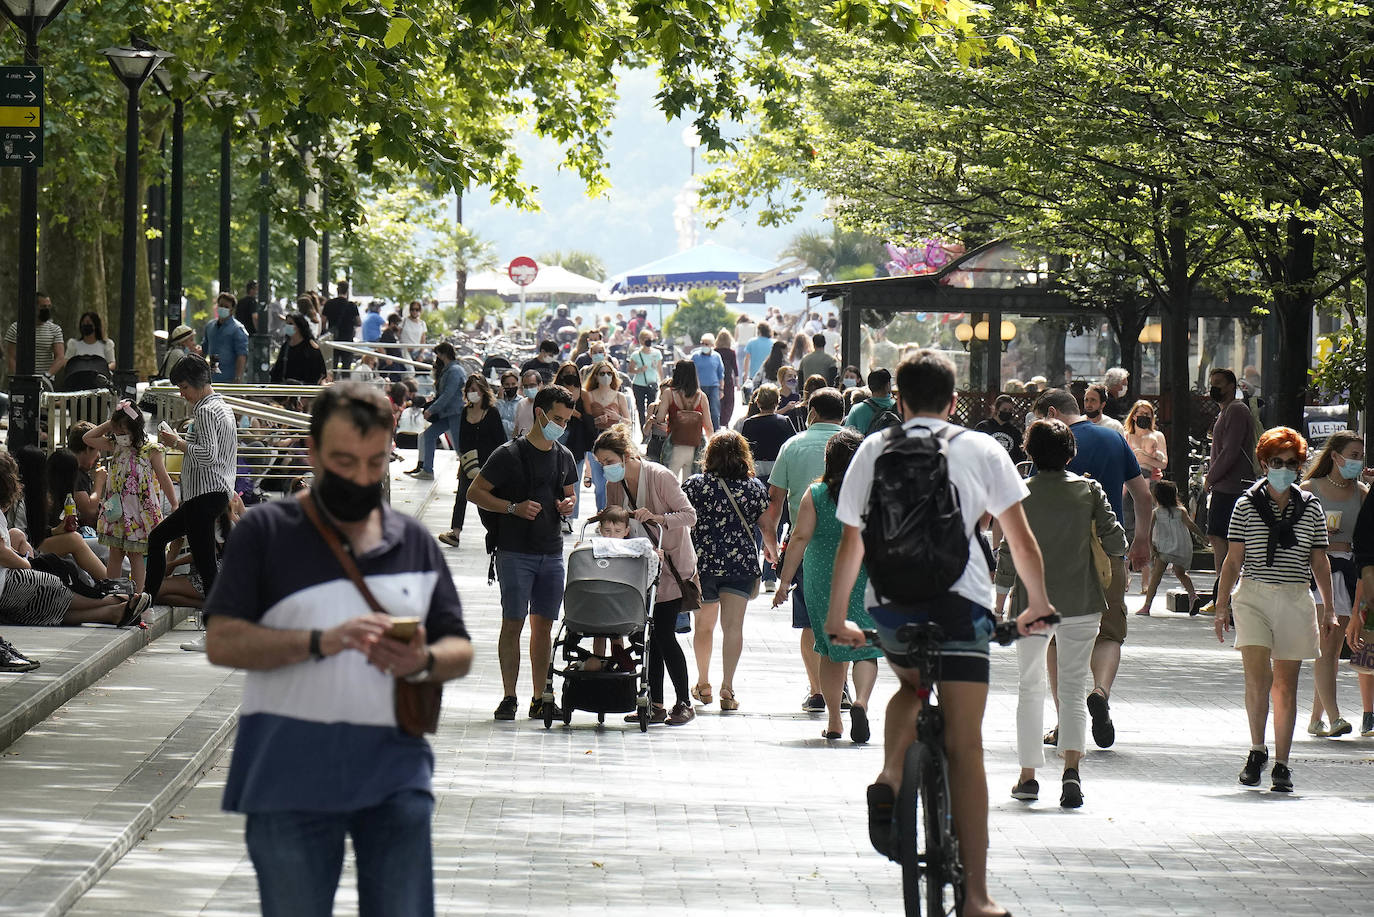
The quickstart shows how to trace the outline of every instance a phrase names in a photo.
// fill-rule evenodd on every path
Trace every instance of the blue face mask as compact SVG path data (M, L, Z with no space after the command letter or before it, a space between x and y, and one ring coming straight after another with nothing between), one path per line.
M1340 473L1342 477L1348 480L1354 480L1359 478L1363 470L1364 466L1363 460L1357 459L1345 459L1340 467Z
M591 354L591 361L594 363L599 363L604 362L605 358L604 353L598 353L594 354Z
M1272 468L1267 471L1267 482L1277 491L1285 491L1297 480L1297 471L1292 469L1285 468L1275 469Z
M603 466L603 472L605 479L608 483L619 483L623 481L626 473L626 467L623 462L610 465Z
M532 399L538 394L539 390L538 386L528 387L523 389L525 396Z
M545 414L546 420L541 427L541 431L544 437L551 442L557 441L565 432L565 428L550 419Z

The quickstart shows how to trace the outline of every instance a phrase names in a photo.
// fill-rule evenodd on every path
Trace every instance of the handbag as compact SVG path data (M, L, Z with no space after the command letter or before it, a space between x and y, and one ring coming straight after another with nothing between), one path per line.
M749 541L753 543L753 527L747 522L729 488L723 479L716 478L725 492L739 520L744 528ZM760 575L755 575L752 590L749 597L751 601L758 597L760 588Z
M669 423L669 434L672 445L690 446L695 447L701 444L703 429L703 413L698 410L686 410L680 409L671 415Z
M684 579L680 574L670 554L665 551L664 558L671 574L679 587L681 595L681 611L685 612L699 609L702 605L700 588L694 579ZM637 508L636 502L623 482L620 485L632 512Z
M395 712L398 727L408 735L417 738L437 732L442 699L442 683L430 682L412 683L397 677L394 682ZM368 587L350 553L343 546L339 534L322 519L308 489L300 494L300 503L304 512L321 536L346 574L374 613L389 614L381 605Z
M460 474L469 480L474 480L480 472L481 468L477 451L474 449L462 453L460 457Z

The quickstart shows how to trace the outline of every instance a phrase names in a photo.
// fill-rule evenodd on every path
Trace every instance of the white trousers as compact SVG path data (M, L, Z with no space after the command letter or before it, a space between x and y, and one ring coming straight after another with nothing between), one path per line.
M668 467L673 474L678 477L679 483L683 482L694 473L693 462L696 450L693 446L673 445Z
M1100 615L1065 617L1055 628L1059 696L1058 745L1059 750L1085 751L1088 715L1085 701L1092 688L1091 657L1098 633ZM1019 671L1019 692L1017 710L1018 763L1024 768L1039 768L1045 765L1044 744L1044 714L1047 691L1047 653L1049 638L1039 635L1020 638L1016 643Z

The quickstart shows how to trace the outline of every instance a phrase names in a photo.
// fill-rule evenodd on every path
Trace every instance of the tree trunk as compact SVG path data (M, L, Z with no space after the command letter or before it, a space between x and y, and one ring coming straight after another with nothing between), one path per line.
M1365 323L1366 345L1365 357L1366 365L1364 406L1365 418L1359 425L1359 429L1367 434L1368 419L1374 408L1374 342L1370 341L1371 331L1374 327L1374 151L1361 156L1362 182L1362 247L1365 260ZM1366 452L1366 465L1374 468L1374 449ZM1360 139L1365 140L1368 132L1358 132Z
M1313 284L1316 276L1315 254L1316 228L1308 221L1291 216L1287 222L1286 233L1284 285L1275 291L1275 308L1280 318L1281 338L1279 349L1279 384L1274 390L1274 423L1301 430L1312 356L1311 338L1314 306Z
M40 208L39 289L52 296L54 317L69 338L77 336L78 318L82 312L92 311L101 316L107 338L114 340L116 335L104 269L105 215L101 212L107 195L101 187L73 182L49 185L50 200L62 202L61 207Z

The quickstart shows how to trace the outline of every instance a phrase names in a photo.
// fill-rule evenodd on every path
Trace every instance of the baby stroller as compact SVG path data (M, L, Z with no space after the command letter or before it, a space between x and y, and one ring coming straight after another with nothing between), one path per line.
M652 613L658 577L651 575L652 560L645 556L597 556L593 544L585 540L588 521L583 524L578 544L568 557L562 621L552 652L543 699L544 727L551 728L554 717L554 675L563 679L561 706L564 725L570 724L574 709L598 714L598 724L604 724L606 713L637 713L640 731L647 732L650 710L646 662L652 639ZM581 645L582 638L625 638L630 665L589 671L586 662L594 657L590 649ZM631 519L630 537L646 537L645 528Z

